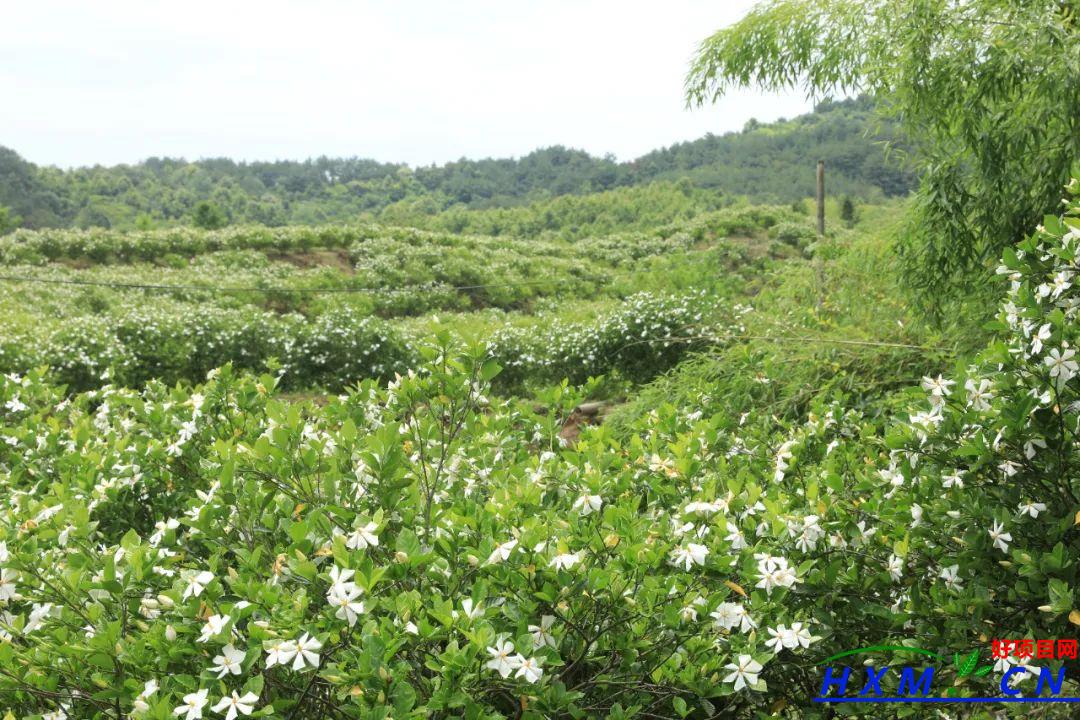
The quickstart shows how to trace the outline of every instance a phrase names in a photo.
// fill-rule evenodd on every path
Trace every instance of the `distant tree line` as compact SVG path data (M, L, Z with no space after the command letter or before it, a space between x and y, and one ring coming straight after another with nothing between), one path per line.
M813 162L824 157L829 164L829 192L873 199L907 194L916 182L913 173L885 148L906 149L892 125L880 125L869 98L820 103L812 113L770 124L751 121L742 131L705 137L652 152L626 163L559 146L541 149L517 159L462 160L441 165L415 168L360 158L318 158L305 161L237 162L227 159L183 160L152 157L138 164L65 170L36 166L9 149L0 147L0 207L8 209L2 227L46 227L109 227L119 229L190 225L212 228L241 222L273 226L435 215L445 212L514 207L568 195L581 195L662 181L680 182L691 189L746 196L757 202L790 202L813 194Z

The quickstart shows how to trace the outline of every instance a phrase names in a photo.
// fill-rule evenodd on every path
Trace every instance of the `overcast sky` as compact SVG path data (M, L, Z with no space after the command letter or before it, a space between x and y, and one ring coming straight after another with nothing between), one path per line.
M712 108L684 110L682 82L696 44L717 29L738 19L754 0L670 0L634 3L627 0L483 0L429 1L291 0L158 2L154 0L21 0L5 4L0 31L0 142L37 163L67 166L134 162L149 156L262 160L351 155L419 165L469 158L519 156L539 147L561 144L627 159L678 141L739 129L751 116L763 121L804 113L811 106L801 94L769 97L752 91L729 96Z

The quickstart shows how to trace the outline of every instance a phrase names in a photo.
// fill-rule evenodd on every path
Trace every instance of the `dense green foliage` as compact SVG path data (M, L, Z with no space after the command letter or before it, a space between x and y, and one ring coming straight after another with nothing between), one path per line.
M850 695L863 686L863 665L910 664L913 649L938 655L931 694L967 698L1042 692L1039 667L1063 680L1059 695L1080 696L1074 661L991 657L991 638L1072 638L1080 621L1080 177L1060 191L1064 164L1076 156L1077 44L1072 0L1008 3L1003 0L773 0L707 41L690 77L690 97L702 102L734 84L873 91L915 137L924 175L914 203L882 201L908 181L878 164L867 101L824 104L807 117L681 145L623 164L556 147L515 161L488 160L413 170L361 160L255 164L153 160L130 168L38 169L0 150L0 200L34 227L0 235L0 620L0 713L13 720L469 718L475 720L821 719L852 715L854 706L817 703L824 663L851 667ZM832 168L826 234L819 238L803 201L817 155ZM958 716L1071 718L1070 705L998 706ZM912 302L912 270L926 270L916 287L940 289L933 319ZM871 705L873 718L914 717L921 706ZM959 302L943 285L954 278L979 289L974 302ZM884 679L885 694L901 694L898 672ZM783 202L753 206L744 193Z
M582 396L562 386L543 393L540 405L492 400L488 385L501 371L482 345L464 349L441 332L423 350L419 368L387 385L367 381L320 406L288 404L275 397L275 377L237 376L228 366L190 390L151 382L143 391L111 387L69 397L35 372L0 377L2 482L10 500L0 512L1 696L16 716L195 718L229 711L297 718L472 717L764 717L781 711L816 717L808 700L820 686L820 659L855 646L912 644L973 661L941 668L934 685L968 697L994 693L1011 660L989 660L988 632L1038 638L1064 635L1075 609L1080 402L1078 266L1080 203L1073 202L1005 257L999 275L1009 282L994 338L979 358L887 400L898 412L874 416L821 396L798 418L663 406L635 420L624 440L605 427L587 429L571 444L558 439L559 422ZM1029 672L1013 678L1025 692L1034 683ZM1075 694L1075 679L1066 677L1061 694Z
M857 90L875 95L916 144L922 181L904 247L909 284L924 290L924 295L937 302L946 290L978 288L979 269L992 261L1046 213L1055 210L1061 188L1080 152L1080 30L1076 0L972 0L964 3L929 0L771 0L756 7L742 20L705 40L687 79L688 97L697 104L713 100L732 87L758 86L769 89L802 87L815 95Z
M280 386L290 389L339 389L367 377L388 379L416 365L415 347L437 321L406 327L399 319L449 312L462 314L457 326L478 323L494 357L505 358L500 390L519 391L523 386L605 374L640 382L664 371L702 343L671 343L664 339L690 324L702 325L721 317L715 300L739 293L767 257L802 256L797 241L785 236L771 242L765 237L770 227L806 230L806 219L783 207L739 207L701 214L692 220L661 225L646 232L622 232L573 242L455 234L379 226L231 227L211 232L186 228L125 233L117 231L19 231L0 240L0 371L46 366L73 389L89 389L107 381L136 386L151 380L198 382L212 369L230 361L236 369L261 371L272 363L281 373Z
M19 226L21 219L16 216L13 216L9 208L0 206L0 237L14 230Z
M681 143L623 163L560 147L538 150L518 159L463 160L442 166L412 168L353 158L243 163L218 158L193 162L155 158L130 166L82 168L68 171L33 166L12 151L0 147L0 205L10 205L28 228L56 227L142 229L152 226L195 225L210 229L224 223L265 225L351 223L363 217L399 225L404 215L414 226L446 210L456 211L445 220L480 233L497 234L463 219L467 210L515 206L554 198L683 179L710 195L749 196L756 202L790 202L813 194L813 164L821 156L830 162L830 187L871 200L908 193L913 176L896 163L887 163L879 140L896 140L891 125L875 125L869 100L822 104L814 113L772 124L751 124L743 131ZM563 225L562 206L555 205L531 223Z

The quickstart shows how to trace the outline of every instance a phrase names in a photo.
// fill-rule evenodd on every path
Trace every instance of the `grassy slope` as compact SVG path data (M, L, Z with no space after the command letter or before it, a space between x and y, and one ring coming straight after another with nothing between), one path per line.
M796 417L806 411L816 397L842 393L854 406L873 406L894 390L909 387L925 374L942 370L982 345L984 338L973 308L958 308L947 323L936 326L919 320L922 314L911 307L895 273L892 240L899 228L903 206L870 207L853 230L838 230L836 236L822 243L815 260L780 263L761 279L761 292L749 300L755 310L744 317L745 331L706 352L697 354L644 388L611 416L612 424L625 434L637 419L663 406L712 414Z

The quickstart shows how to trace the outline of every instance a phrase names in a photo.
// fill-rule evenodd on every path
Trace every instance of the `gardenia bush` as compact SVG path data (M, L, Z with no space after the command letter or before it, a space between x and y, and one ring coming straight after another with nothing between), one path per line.
M368 381L319 408L276 400L275 377L238 375L227 365L191 391L152 382L141 392L112 386L68 397L37 371L0 379L0 479L8 499L0 517L0 702L17 718L390 717L754 717L801 711L822 686L819 662L833 653L871 644L910 645L965 659L954 669L939 668L935 690L981 696L993 692L1010 661L989 659L991 637L1070 637L1075 626L1078 395L1076 274L1080 206L1074 202L1006 257L1001 273L1009 284L998 341L950 377L930 377L911 393L912 411L887 424L822 402L799 424L662 406L622 442L606 428L586 429L570 447L558 442L558 421L581 399L565 388L548 395L549 409L492 400L486 385L500 372L485 348L459 349L445 336L424 349L420 368L383 385Z
M591 323L572 323L558 320L531 327L508 327L494 332L489 342L489 354L504 368L497 380L499 387L516 388L528 383L550 383L565 378L576 384L584 383L588 378L612 374L634 382L646 381L671 368L690 353L715 343L722 332L739 329L738 318L750 309L742 306L733 307L731 326L718 322L714 299L703 291L681 294L641 292L628 297L618 309Z
M415 363L416 354L409 342L388 323L345 306L332 309L310 320L295 314L281 316L247 308L236 309L206 306L179 313L158 307L133 308L111 317L79 316L46 334L26 330L0 343L0 367L10 369L46 366L53 369L53 377L76 391L90 389L112 382L138 386L154 378L170 384L196 381L212 369L226 363L257 372L272 364L281 370L283 388L328 387L334 389L369 378L388 379Z
M119 311L103 317L78 316L47 332L28 327L0 339L0 371L45 366L52 368L52 378L79 392L112 383L136 386L156 378L168 384L196 382L212 369L230 362L237 369L261 371L271 364L282 372L279 384L284 389L325 388L336 391L367 378L388 379L417 365L417 341L388 322L341 303L310 319L296 314L279 315L247 307L173 307L162 304ZM581 383L592 376L612 374L641 383L672 367L690 351L708 346L711 336L705 333L707 297L700 293L689 295L639 293L627 299L622 306L592 322L571 324L556 320L524 328L509 327L491 334L489 353L507 368L499 378L499 389L518 392L527 382L556 382L565 377Z

